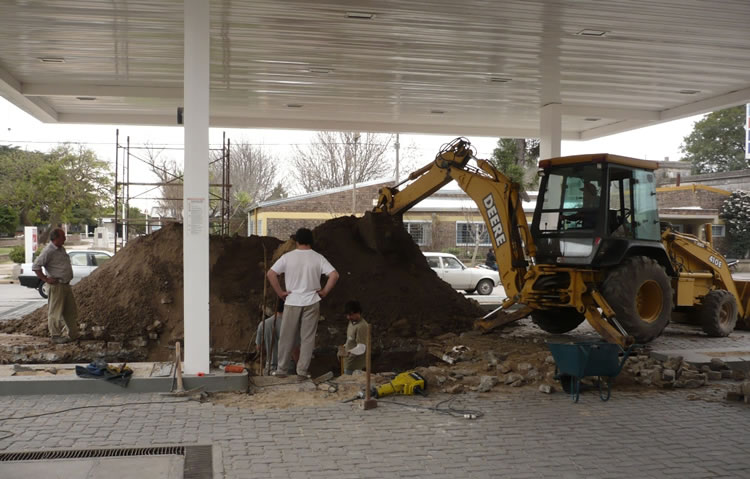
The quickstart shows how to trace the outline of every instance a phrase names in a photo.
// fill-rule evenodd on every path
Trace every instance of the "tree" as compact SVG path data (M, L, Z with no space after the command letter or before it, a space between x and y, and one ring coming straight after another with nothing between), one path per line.
M737 257L746 258L750 255L750 194L739 190L732 193L722 204L720 208L720 218L724 219L727 227L727 231L728 255Z
M107 162L98 159L93 151L83 147L64 144L53 149L50 153L30 152L6 148L0 151L0 201L15 211L23 225L46 224L55 225L69 222L74 223L91 221L106 204L109 198L110 174Z
M144 145L144 158L142 160L149 166L161 185L158 187L162 197L158 201L159 207L165 211L165 216L169 216L174 217L177 221L182 221L183 197L183 172L175 160L166 156L164 148L157 148L147 143Z
M681 150L685 155L681 161L690 161L694 174L722 172L745 169L750 166L745 158L744 146L745 132L744 126L745 116L744 106L737 106L708 114L701 120L696 122L692 132L684 138Z
M392 172L392 167L385 159L386 153L393 140L394 135L379 135L370 133L321 131L317 133L316 141L304 148L296 147L292 162L295 169L295 177L305 192L313 192L367 181L384 177Z
M18 215L16 211L9 206L5 205L0 205L0 233L5 233L11 235L13 235L18 224Z
M254 205L270 199L275 195L279 198L287 196L283 180L278 180L278 160L262 147L245 142L238 142L231 145L228 164L229 168L229 180L231 184L228 216L230 224L234 227L235 231L241 228L246 220L247 211ZM212 183L222 183L222 170L221 153L215 155L210 167L210 174ZM212 187L212 196L217 199L221 197L220 187ZM220 201L213 201L213 214L218 215L220 211ZM242 217L242 222L231 222L235 217Z
M531 188L535 188L538 183L538 179L536 175L538 158L540 153L539 149L540 143L538 139L518 139L500 138L497 147L493 152L493 156L490 160L498 170L502 172L513 181L520 184L522 189Z

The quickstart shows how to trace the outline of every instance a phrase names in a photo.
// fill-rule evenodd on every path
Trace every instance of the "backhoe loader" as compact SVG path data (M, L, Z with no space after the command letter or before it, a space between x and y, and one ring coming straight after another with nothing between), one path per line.
M605 340L627 347L635 342L644 344L659 336L668 324L675 306L688 310L699 319L705 332L712 337L730 335L739 317L746 322L750 302L750 282L733 281L725 258L712 247L709 227L706 241L673 230L659 221L656 195L655 162L607 154L592 154L546 159L539 162L541 184L532 223L528 225L522 206L521 188L487 161L476 158L469 140L458 138L443 147L433 161L413 173L399 185L381 188L373 213L401 217L404 212L453 180L475 201L484 220L496 258L502 283L508 296L497 318L478 324L486 330L513 319L529 316L544 331L560 334L573 330L586 319ZM506 310L516 304L521 307L510 314ZM378 238L376 246L382 246L386 240Z

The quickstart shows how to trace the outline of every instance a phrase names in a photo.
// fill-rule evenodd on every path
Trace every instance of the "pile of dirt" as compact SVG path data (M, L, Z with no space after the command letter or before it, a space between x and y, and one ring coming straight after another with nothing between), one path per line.
M389 217L368 218L368 225L376 224L385 243L374 248L361 233L363 220L353 217L342 217L327 222L314 229L315 249L327 257L342 277L331 294L320 304L324 320L318 329L318 346L333 348L344 341L346 326L342 305L351 298L362 302L364 316L373 326L374 348L396 348L400 345L416 344L415 337L428 337L468 328L470 321L483 313L477 304L468 300L437 278L411 237ZM79 310L82 339L94 339L121 344L122 351L136 351L129 360L165 360L172 355L167 347L183 337L183 277L182 226L174 223L152 234L132 241L109 261L73 287ZM214 354L247 351L262 315L266 267L270 267L273 253L282 241L271 237L212 237L210 241L210 345ZM7 322L0 327L0 332L47 336L46 306L19 320ZM267 286L265 305L272 306L276 300L273 291Z

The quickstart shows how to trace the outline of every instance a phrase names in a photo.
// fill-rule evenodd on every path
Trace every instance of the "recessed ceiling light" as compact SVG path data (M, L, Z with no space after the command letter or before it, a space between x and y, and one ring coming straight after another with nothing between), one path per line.
M322 74L326 74L330 73L334 70L333 69L321 67L312 67L307 70L311 73Z
M589 117L588 118L584 118L584 121L593 122L601 120L599 119L601 118Z
M65 63L65 59L61 57L39 57L38 60L42 63Z
M346 12L346 14L347 18L356 19L370 20L374 18L376 14L369 12L355 12L351 11L353 12Z
M290 104L285 105L289 108L301 108L304 106L301 104L290 103Z
M434 114L436 114L441 115L445 113L445 111L441 110L434 109L429 113Z
M511 81L511 79L506 77L491 77L490 80L491 83L507 83Z
M75 97L79 100L82 101L92 101L96 100L96 97L84 96Z
M700 90L686 89L682 89L684 90L679 90L679 93L682 94L687 95L691 95L695 94L700 93Z
M606 36L609 32L608 31L593 29L584 29L575 34L579 36L596 37L602 37Z

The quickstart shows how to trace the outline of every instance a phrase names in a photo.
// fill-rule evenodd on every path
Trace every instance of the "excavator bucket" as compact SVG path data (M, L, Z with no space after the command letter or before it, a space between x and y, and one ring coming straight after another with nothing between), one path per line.
M366 212L364 216L357 221L357 234L365 245L372 250L383 253L387 253L395 250L395 236L398 230L402 228L399 219L386 213Z

